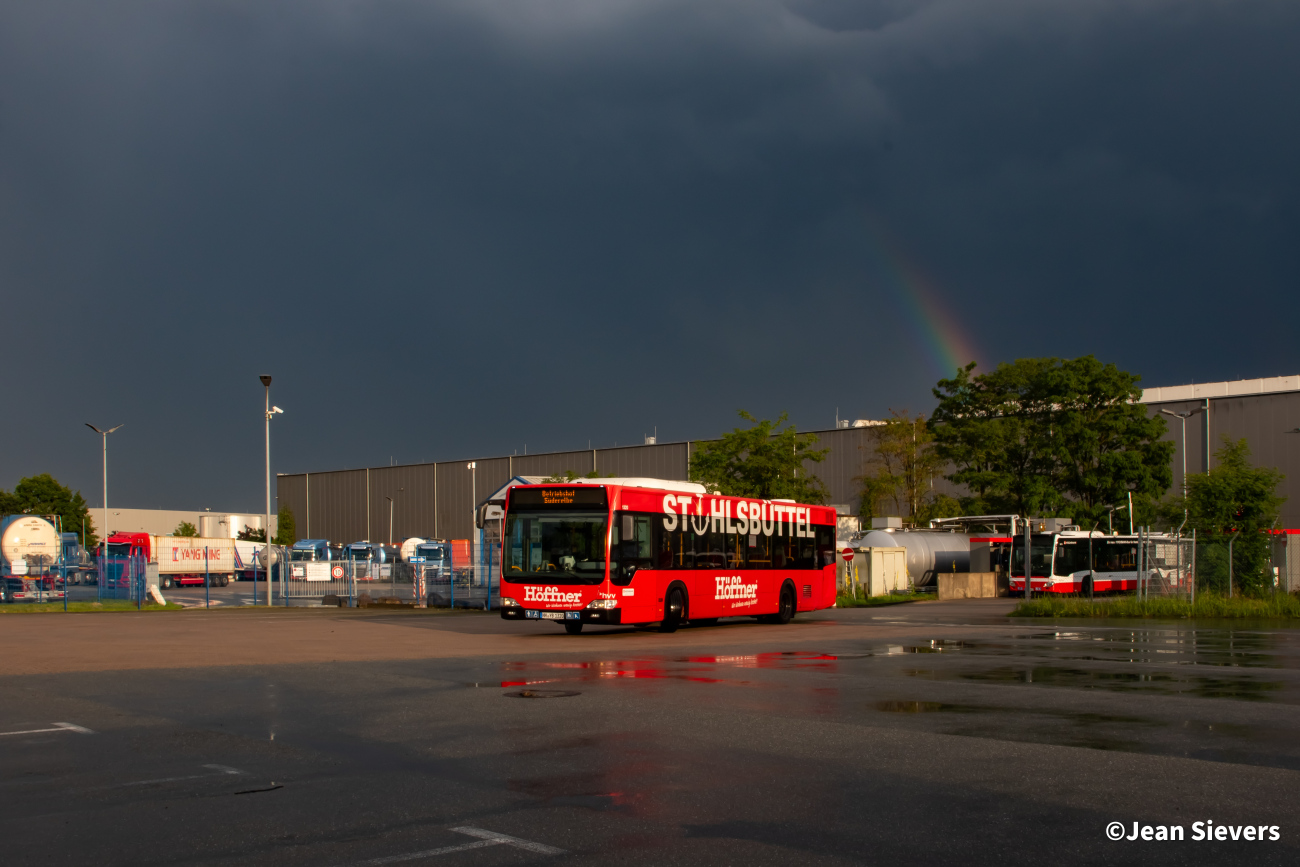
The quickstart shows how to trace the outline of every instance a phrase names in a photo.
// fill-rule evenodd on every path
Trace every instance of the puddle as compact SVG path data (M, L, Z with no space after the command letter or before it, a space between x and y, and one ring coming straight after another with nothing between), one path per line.
M1021 634L994 641L972 641L963 644L964 649L982 654L1014 656L1047 655L1084 661L1122 662L1223 667L1300 668L1300 645L1291 647L1275 633L1263 633L1245 630L1190 629L1101 629L1086 631L1058 631Z
M802 670L827 673L837 671L839 656L815 651L788 651L750 654L697 656L665 658L656 657L580 662L519 661L503 663L502 669L517 676L499 682L502 687L529 686L544 683L573 682L588 682L611 679L656 680L678 680L695 683L758 686L763 685L749 680L725 677L726 671L740 669ZM870 655L858 653L852 658L864 658Z
M898 713L921 713L942 711L951 708L942 703L917 701L883 701L876 704L876 709L883 712Z
M1286 685L1280 681L1190 675L1176 672L1117 671L1071 667L1045 666L1019 667L1007 666L979 671L962 670L942 671L931 669L913 669L902 672L907 676L939 680L957 679L1001 683L1019 683L1085 689L1095 688L1117 691L1133 690L1159 692L1168 694L1187 693L1208 698L1222 698L1251 701L1275 700Z
M901 653L935 653L954 652L966 646L965 642L953 640L935 639L924 645L901 646Z

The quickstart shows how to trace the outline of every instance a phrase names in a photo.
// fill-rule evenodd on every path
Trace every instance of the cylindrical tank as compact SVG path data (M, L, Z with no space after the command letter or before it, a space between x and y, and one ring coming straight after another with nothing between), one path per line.
M47 567L57 562L60 554L61 541L53 525L44 519L36 516L15 516L6 522L3 532L0 536L0 554L10 574L24 574L43 571L41 567Z
M281 546L271 545L269 546L264 546L258 549L257 557L259 564L264 571L281 562L285 557L285 549ZM269 547L270 565L267 561L268 557L267 551Z
M416 556L416 547L427 540L419 537L410 537L401 544L400 551L400 557L402 561L409 562L411 557Z
M968 572L970 568L970 534L941 531L917 531L899 530L892 532L873 530L854 543L853 547L904 547L906 551L906 563L909 576L915 586L924 586L933 582L937 572Z
M199 515L199 536L206 538L213 538L236 539L240 533L246 528L253 530L261 530L264 519L261 515L227 514L205 513Z

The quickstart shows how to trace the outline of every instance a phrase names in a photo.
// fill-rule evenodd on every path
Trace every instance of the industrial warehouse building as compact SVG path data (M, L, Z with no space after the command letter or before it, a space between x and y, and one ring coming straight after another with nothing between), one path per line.
M514 477L598 473L603 476L687 479L690 456L697 444L691 441L515 456L466 458L447 462L277 475L278 504L294 511L298 538L324 538L339 542L397 540L412 536L439 538L470 538L475 508ZM1279 526L1300 528L1300 376L1146 389L1142 400L1153 412L1188 414L1185 422L1167 414L1168 438L1175 443L1173 489L1182 487L1184 425L1186 429L1187 472L1205 472L1223 436L1248 439L1256 465L1277 467L1287 476L1280 491L1287 499ZM825 461L807 468L825 483L831 503L847 504L855 512L859 501L857 478L874 447L868 426L816 430L820 447L831 449Z

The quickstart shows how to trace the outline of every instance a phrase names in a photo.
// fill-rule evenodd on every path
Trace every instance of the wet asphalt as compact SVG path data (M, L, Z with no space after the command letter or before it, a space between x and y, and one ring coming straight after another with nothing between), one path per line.
M1174 863L1295 864L1300 850L1300 632L1267 624L1013 622L999 602L915 605L825 612L795 620L788 646L742 621L722 622L707 650L622 653L618 633L593 635L589 650L529 656L122 671L0 678L0 844L5 865L119 864L328 865L399 863L442 865L585 864L645 865ZM471 615L396 619L411 628L479 634L555 628ZM1193 821L1277 828L1280 840L1193 841ZM1183 828L1183 841L1109 840L1105 828L1113 822ZM819 642L820 625L853 626Z

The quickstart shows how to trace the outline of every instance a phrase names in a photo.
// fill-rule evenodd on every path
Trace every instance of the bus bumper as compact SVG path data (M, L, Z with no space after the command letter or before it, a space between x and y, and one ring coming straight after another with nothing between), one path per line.
M542 618L539 611L535 609L526 609L521 606L510 606L500 608L502 619L511 620L530 620L559 623L576 620L595 625L616 625L621 624L621 610L617 609L568 611L562 613L569 615L578 614L577 618L568 616L563 619Z

